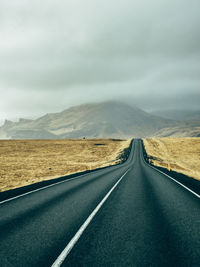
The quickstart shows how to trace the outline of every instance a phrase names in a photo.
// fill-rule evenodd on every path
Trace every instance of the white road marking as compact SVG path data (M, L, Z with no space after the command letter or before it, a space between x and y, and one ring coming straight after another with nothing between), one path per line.
M53 186L56 185L61 184L65 182L72 181L70 180L76 179L82 176L80 176L72 178L62 181L46 186L36 189L20 195L4 200L0 202L0 205L6 202L8 202L15 199L28 195L35 192L40 191Z
M92 220L101 207L108 198L112 192L117 186L121 181L126 174L130 170L128 169L115 184L109 191L97 206L89 216L79 229L74 236L61 253L53 264L52 267L57 267L61 266L61 265L66 258L83 233L84 231Z
M14 197L1 201L0 200L0 205L5 203L19 198L30 194L36 192L49 188L55 185L61 184L75 179L78 179L91 173L88 173L72 178L62 181L54 183L50 185L39 188L28 192L23 194L18 195ZM97 173L103 170L102 169L94 171L94 173ZM119 165L112 165L108 167L114 167Z
M168 175L158 169L154 167L149 164L144 160L145 163L152 168L157 171L166 176L181 186L187 190L191 193L195 195L196 197L200 198L200 195L189 188L175 179Z
M5 203L19 198L33 193L36 192L49 188L56 185L71 181L75 179L77 179L87 175L91 173L87 173L79 176L78 176L68 179L67 179L63 181L58 182L42 187L28 192L20 195L18 195L14 197L1 201L0 200L0 205ZM94 171L94 173L97 173L101 171L102 170L96 170L98 171Z

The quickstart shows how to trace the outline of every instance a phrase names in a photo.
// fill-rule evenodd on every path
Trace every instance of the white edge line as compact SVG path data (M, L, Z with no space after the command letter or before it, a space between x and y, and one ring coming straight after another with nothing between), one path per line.
M81 175L68 179L67 179L63 181L57 182L43 187L30 191L23 194L18 195L14 197L1 201L0 200L0 205L5 203L19 198L30 194L32 193L46 189L56 185L64 183L72 180L77 179L79 178L87 175L91 173L90 172L82 175ZM101 169L99 170L94 171L94 173L97 173L101 171ZM117 165L109 165L111 166L107 166L110 167L119 166ZM55 179L62 178L60 177L56 177L58 178L53 178Z
M18 195L14 197L1 201L0 200L0 205L18 198L28 195L32 193L46 189L56 185L71 181L72 180L74 180L80 178L89 174L91 173L87 173L82 175L81 175L68 179L58 182L42 187L31 191L27 192L23 194ZM100 171L102 170L96 170L98 171L94 172L95 173L99 172ZM62 178L60 177L56 178L54 179L57 179Z
M156 168L151 165L144 160L145 163L153 169L157 171L166 176L178 184L183 187L191 193L195 195L196 197L200 198L200 195L195 192L186 186L181 183L175 179L168 175Z
M84 231L92 220L101 207L108 198L112 192L117 186L121 181L125 175L126 175L129 170L129 168L120 178L109 191L97 206L89 216L79 229L74 236L61 253L55 261L51 267L57 267L61 266L61 265L66 258L83 233Z
M28 192L14 197L4 200L0 202L0 205L6 202L9 202L10 201L24 196L35 192L40 191L53 186L56 185L66 182L76 179L82 176L85 176L83 175L80 176L72 178L66 180L51 184L47 186L42 187Z

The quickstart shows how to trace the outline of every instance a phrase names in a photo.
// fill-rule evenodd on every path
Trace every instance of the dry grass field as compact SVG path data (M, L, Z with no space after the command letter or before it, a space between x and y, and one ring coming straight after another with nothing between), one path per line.
M4 191L10 189L19 187L41 181L90 169L93 169L115 164L120 161L118 158L122 151L129 146L130 140L92 139L94 140L0 140L0 191Z
M144 145L148 156L152 157L151 161L155 166L159 166L163 167L168 168L177 172L182 173L195 179L200 180L200 138L152 138L150 139L144 139Z

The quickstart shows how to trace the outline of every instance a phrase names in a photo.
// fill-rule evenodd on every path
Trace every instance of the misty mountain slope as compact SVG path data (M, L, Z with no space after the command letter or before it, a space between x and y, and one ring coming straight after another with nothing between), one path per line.
M153 135L156 137L200 137L200 126L178 126L176 127L164 128L160 130Z
M6 120L3 126L1 127L0 128L0 139L56 139L59 137L57 136L45 129L37 127L34 128L32 121L20 119L20 121L18 122L14 122Z
M186 121L191 120L196 121L200 121L200 110L195 110L197 111L191 110L177 110L173 109L175 110L158 110L150 113L153 115L159 116L164 118L177 120Z
M176 126L177 122L149 114L138 108L132 107L126 104L119 102L114 102L110 101L101 103L89 104L73 107L58 113L47 114L35 120L29 120L21 119L17 122L6 121L2 127L0 127L0 138L31 139L29 138L40 139L68 138L99 137L121 137L125 138L132 137L141 137L152 136L156 132L163 128Z
M154 133L155 129L159 129L163 127L163 125L171 125L171 121L161 119L157 117L152 116L145 112L137 108L133 108L126 104L118 102L104 102L106 103L91 104L83 105L76 107L71 108L60 113L60 117L51 122L49 126L52 133L59 135L63 138L79 138L84 136L89 137L120 137L145 136Z

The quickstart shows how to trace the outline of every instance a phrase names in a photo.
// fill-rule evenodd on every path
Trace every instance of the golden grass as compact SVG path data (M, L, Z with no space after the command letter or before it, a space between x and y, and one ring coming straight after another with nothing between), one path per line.
M154 158L150 161L156 166L159 166L167 168L169 167L170 169L194 178L200 181L200 138L152 138L150 139L143 139L145 148L148 155L149 156Z
M70 174L77 172L88 170L115 164L120 161L116 159L122 151L130 145L130 140L115 141L108 139L93 139L89 140L0 140L0 191L4 191L10 189L19 187L48 179ZM104 144L102 145L94 145L96 144Z

